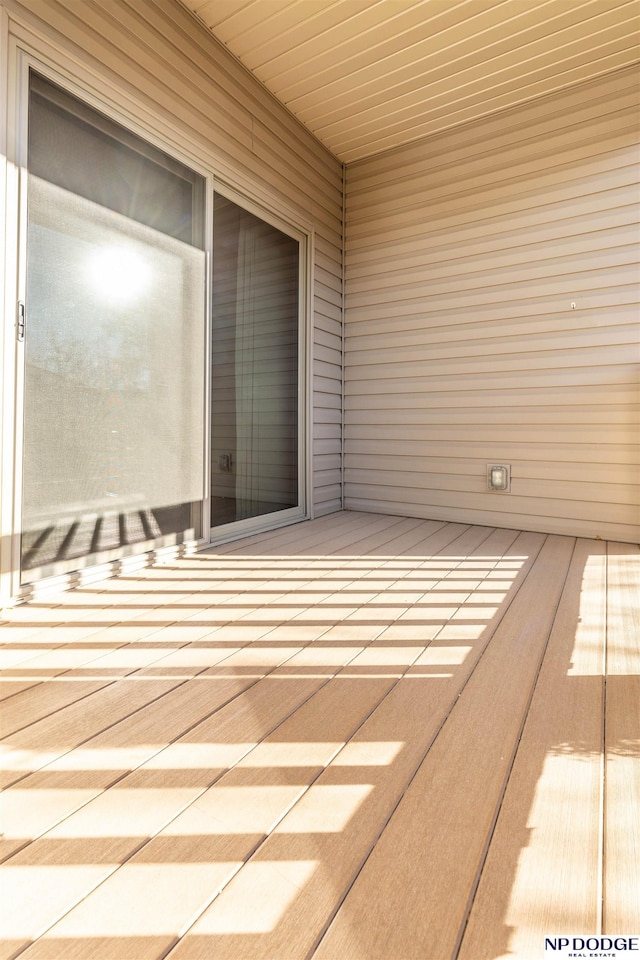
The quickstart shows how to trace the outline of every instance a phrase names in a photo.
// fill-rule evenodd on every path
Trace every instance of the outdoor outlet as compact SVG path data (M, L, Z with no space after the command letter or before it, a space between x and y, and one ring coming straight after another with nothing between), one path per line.
M232 468L233 460L231 453L225 453L218 456L218 466L220 471L223 472L228 473L232 472Z
M510 465L498 464L487 464L487 485L489 490L495 492L510 492L511 470Z

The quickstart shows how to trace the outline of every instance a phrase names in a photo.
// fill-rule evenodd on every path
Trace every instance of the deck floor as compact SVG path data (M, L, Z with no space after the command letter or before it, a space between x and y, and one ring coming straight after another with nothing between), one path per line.
M640 932L640 750L639 550L638 546L415 519L344 513L297 525L16 608L2 622L2 869L2 958L81 960L254 960L447 960L542 959L545 937Z

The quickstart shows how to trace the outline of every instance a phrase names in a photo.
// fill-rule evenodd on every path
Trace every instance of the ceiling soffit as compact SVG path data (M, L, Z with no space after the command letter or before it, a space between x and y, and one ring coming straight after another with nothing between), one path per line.
M217 38L249 70L340 160L349 163L504 109L638 61L640 16L637 0L181 0Z

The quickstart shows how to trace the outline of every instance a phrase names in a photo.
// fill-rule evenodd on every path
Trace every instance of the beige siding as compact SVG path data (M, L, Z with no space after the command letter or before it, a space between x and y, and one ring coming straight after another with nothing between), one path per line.
M346 339L346 504L348 508L634 541L639 538L638 391L638 74L626 69L591 83L347 167ZM512 465L512 491L500 494L486 490L486 464L492 462Z
M341 302L342 166L176 1L168 0L2 0L11 20L11 32L26 44L45 49L52 63L56 63L56 47L74 61L74 72L102 98L130 104L131 114L147 111L152 134L173 131L177 145L209 169L262 202L313 227L314 266L312 332L315 368L313 388L313 500L316 514L340 509L340 484L336 475L336 460L340 454L340 439L325 427L341 403Z

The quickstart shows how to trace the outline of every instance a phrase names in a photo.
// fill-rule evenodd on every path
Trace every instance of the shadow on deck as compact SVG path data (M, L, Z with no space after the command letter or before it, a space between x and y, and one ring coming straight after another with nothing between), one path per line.
M640 870L638 546L446 523L344 513L291 527L16 609L2 626L2 870L5 887L0 957L129 960L160 958L319 960L488 960L543 957L545 936L636 933L640 926L637 881Z

